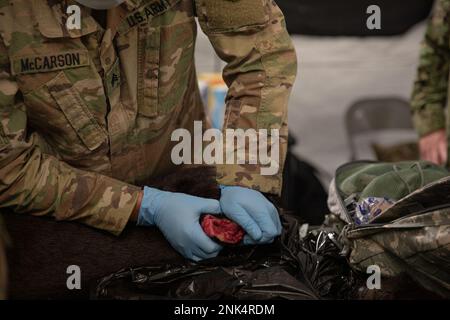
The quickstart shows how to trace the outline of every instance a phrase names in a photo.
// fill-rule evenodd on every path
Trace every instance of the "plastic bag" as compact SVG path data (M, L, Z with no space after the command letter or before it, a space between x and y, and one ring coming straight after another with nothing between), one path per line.
M306 300L326 298L349 299L359 284L358 279L340 254L340 248L335 240L333 233L309 233L306 239L300 239L300 225L294 217L287 215L282 216L284 228L283 235L274 244L254 247L243 246L226 248L220 256L197 264L189 263L179 266L148 266L136 268L130 267L102 278L92 292L92 297L96 299L264 299L287 299Z
M356 224L360 225L369 223L383 212L393 206L395 203L394 201L386 197L382 198L378 197L369 197L362 200L356 204L356 208L354 218Z

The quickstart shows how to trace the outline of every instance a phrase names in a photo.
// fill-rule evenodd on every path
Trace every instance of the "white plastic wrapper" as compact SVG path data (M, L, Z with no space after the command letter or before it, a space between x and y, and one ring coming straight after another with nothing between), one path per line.
M356 224L360 225L370 223L373 219L392 206L395 202L392 200L387 198L373 197L369 197L364 199L357 203L356 208L354 219Z

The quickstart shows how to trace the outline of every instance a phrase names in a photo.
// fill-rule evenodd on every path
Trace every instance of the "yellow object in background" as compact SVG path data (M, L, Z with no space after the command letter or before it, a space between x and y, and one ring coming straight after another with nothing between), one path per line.
M206 110L207 117L211 124L213 128L221 129L223 125L225 109L225 100L228 89L220 73L204 73L199 75L199 85L200 91Z

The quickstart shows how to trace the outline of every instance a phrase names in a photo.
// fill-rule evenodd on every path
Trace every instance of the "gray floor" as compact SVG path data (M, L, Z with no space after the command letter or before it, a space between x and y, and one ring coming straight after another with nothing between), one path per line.
M293 36L299 62L298 78L294 87L289 107L289 121L290 131L300 140L294 151L302 157L307 159L330 174L341 164L347 162L349 157L344 125L344 114L349 105L357 99L371 97L397 96L409 99L416 70L420 43L426 26L422 23L416 26L405 35L393 37L363 38L341 37L319 37ZM218 68L215 56L205 35L199 32L197 48L197 65L200 72L211 71ZM361 152L369 157L371 151L364 145Z

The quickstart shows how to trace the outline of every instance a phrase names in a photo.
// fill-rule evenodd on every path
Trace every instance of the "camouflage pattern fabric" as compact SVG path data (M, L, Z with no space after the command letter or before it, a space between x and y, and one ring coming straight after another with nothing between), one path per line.
M449 112L448 103L450 64L450 0L437 0L435 10L432 17L429 22L424 41L422 45L417 77L414 86L411 104L415 126L420 136L426 135L434 131L445 128L449 129L449 117L445 114Z
M341 232L340 239L344 246L343 252L349 253L349 261L353 268L365 273L370 264L380 266L381 275L387 278L398 276L405 273L427 289L446 298L450 298L450 206L449 202L450 180L448 176L430 183L398 200L393 206L384 211L367 225L358 226L352 221L350 212L344 200L347 195L340 190L346 189L350 193L349 181L342 177L351 177L354 184L359 184L361 190L361 185L370 186L370 181L374 179L372 175L367 174L367 170L360 170L364 167L383 173L382 164L350 163L337 170L334 188L330 187L329 203L331 212L347 223ZM392 190L396 183L388 176L386 180L386 189ZM403 189L403 182L398 181L399 187ZM432 174L435 178L440 175ZM347 182L346 188L342 185ZM382 173L378 179L382 179ZM359 179L355 176L359 174Z
M259 165L221 165L217 167L219 184L239 185L271 193L280 193L282 172L287 143L287 101L296 73L296 55L286 29L283 16L275 2L268 0L130 0L107 12L107 30L93 19L89 9L82 7L81 30L66 29L66 7L77 3L72 0L63 1L27 0L0 0L0 207L11 207L16 212L37 215L52 215L59 220L77 220L118 235L123 230L136 204L140 188L150 177L171 172L174 168L169 155L174 143L169 140L174 129L184 128L192 132L195 120L204 120L204 112L198 88L194 62L194 51L197 28L195 16L220 57L227 62L223 75L229 87L225 128L280 129L280 174L261 177Z
M390 223L347 231L345 235L351 246L350 265L364 273L370 265L378 265L384 277L393 277L404 273L408 274L425 288L446 298L450 298L450 208L419 213L401 218Z

